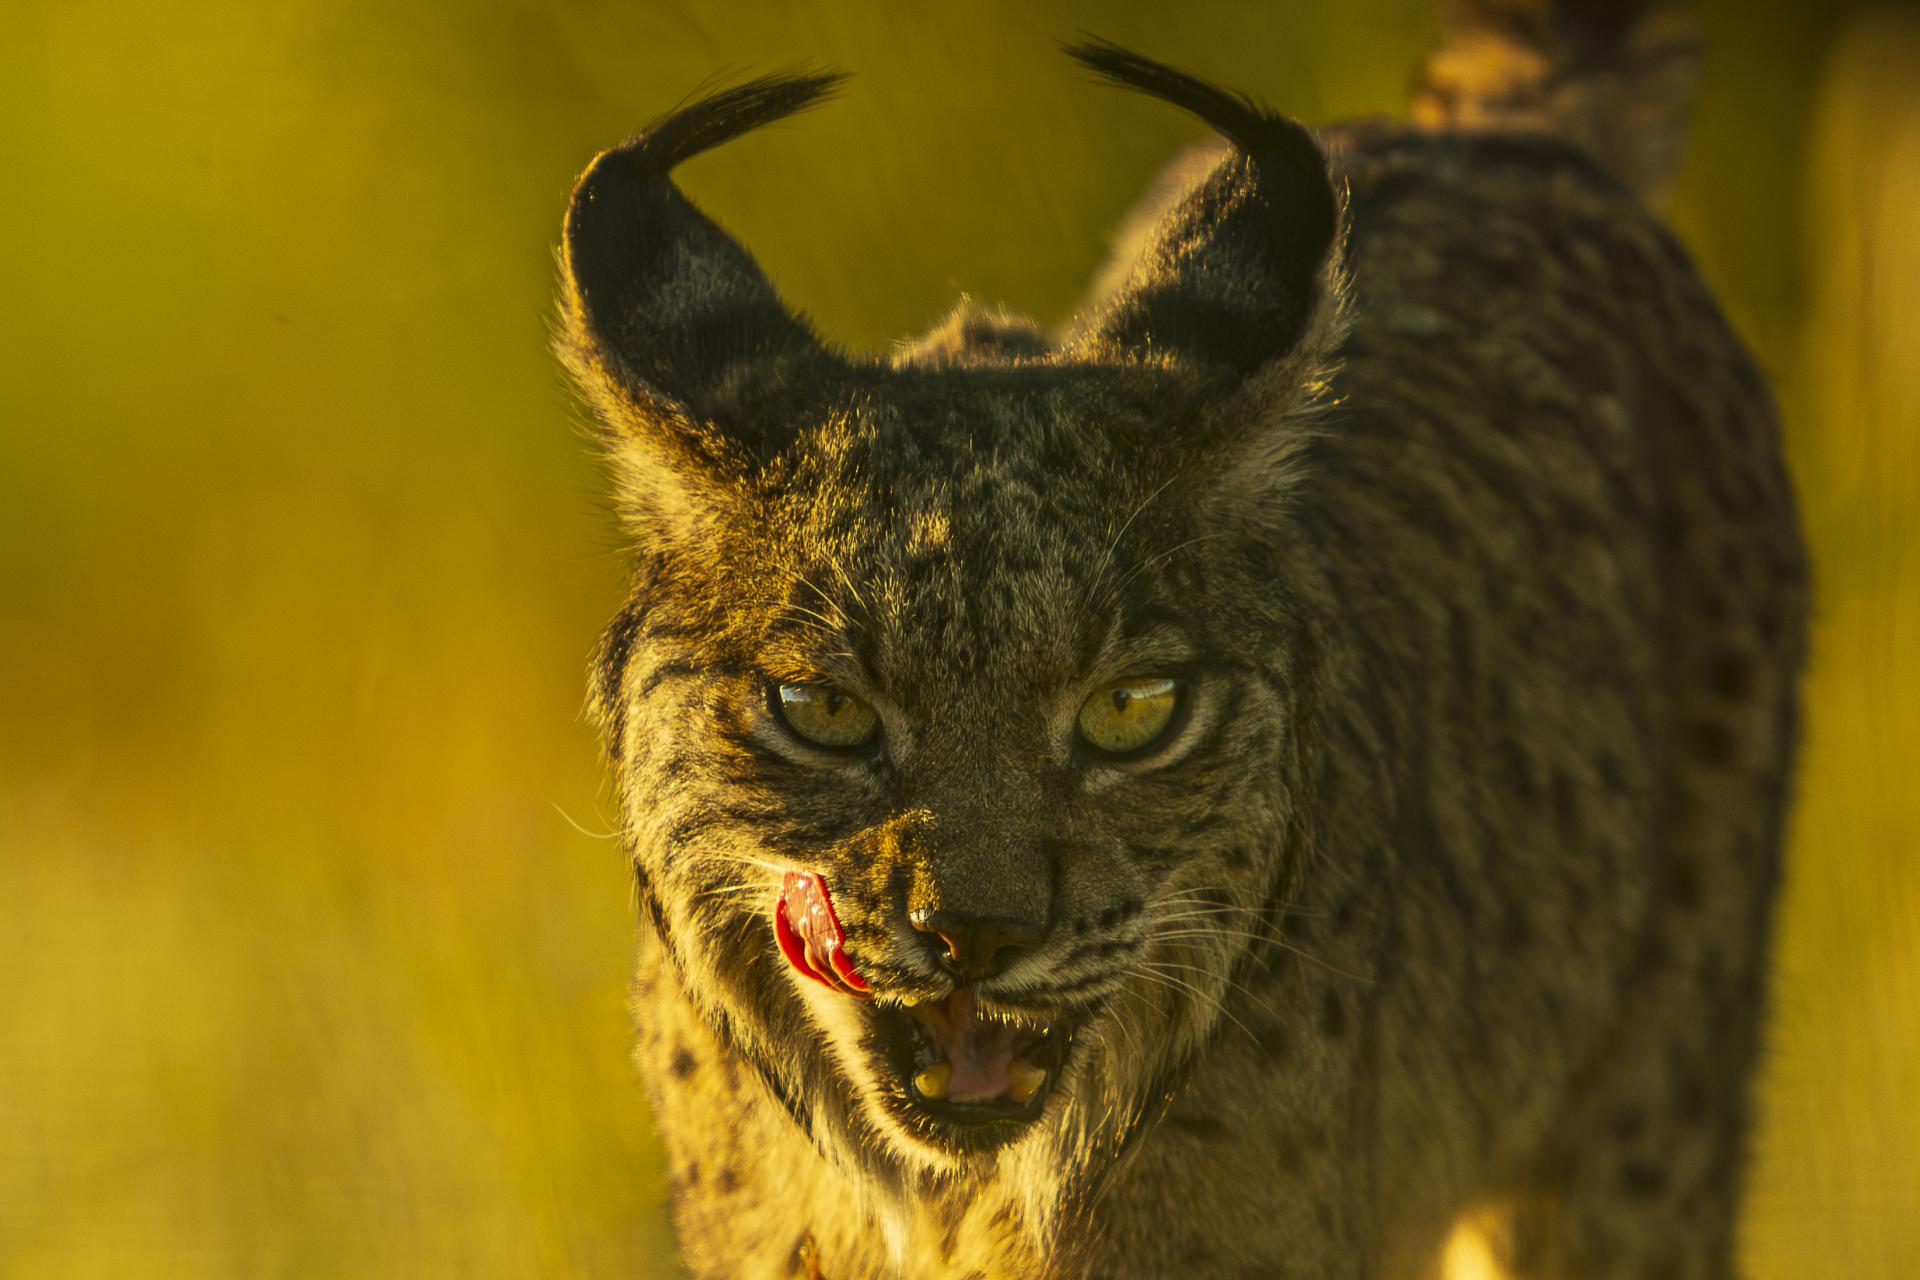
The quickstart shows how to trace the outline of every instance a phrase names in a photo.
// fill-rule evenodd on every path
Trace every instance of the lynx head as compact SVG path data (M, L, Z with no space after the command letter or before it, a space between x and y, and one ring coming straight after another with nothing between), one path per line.
M632 600L603 638L592 697L617 776L623 831L651 923L690 998L831 1157L899 1171L967 1168L1023 1150L1087 1151L1102 1124L1126 1124L1213 1025L1222 988L1263 914L1283 904L1299 868L1296 802L1308 665L1278 556L1303 413L1338 331L1337 203L1320 150L1302 127L1198 80L1103 43L1069 50L1099 74L1197 113L1231 144L1208 174L1170 206L1138 259L1058 343L1017 322L969 313L887 362L833 351L783 301L746 251L677 192L668 172L693 153L816 103L836 87L835 75L763 78L689 105L596 159L576 186L564 229L561 353L604 425L622 512L635 547ZM784 958L775 934L813 955L821 983Z

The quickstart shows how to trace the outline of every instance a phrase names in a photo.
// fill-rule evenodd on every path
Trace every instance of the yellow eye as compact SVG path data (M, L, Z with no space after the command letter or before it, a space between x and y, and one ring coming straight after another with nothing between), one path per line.
M849 748L863 745L873 738L879 726L878 716L868 704L856 697L830 685L814 684L782 684L777 687L775 702L785 723L800 738L820 746L832 748Z
M1164 735L1173 721L1180 702L1180 682L1166 676L1120 679L1097 690L1083 705L1078 714L1078 731L1082 741L1099 752L1116 755L1134 754L1150 746Z

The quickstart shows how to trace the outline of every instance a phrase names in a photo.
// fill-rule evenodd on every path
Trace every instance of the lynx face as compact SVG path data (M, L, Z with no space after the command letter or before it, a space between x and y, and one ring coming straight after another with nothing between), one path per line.
M788 477L735 494L707 536L711 565L653 580L609 646L608 689L635 852L690 979L708 998L776 1020L771 1006L801 1002L810 1014L804 1051L770 1042L764 1052L830 1060L885 1130L946 1151L1000 1144L1041 1116L1090 1044L1112 1044L1112 1003L1127 981L1181 991L1239 949L1204 926L1259 907L1282 858L1281 763L1289 702L1282 617L1216 602L1253 599L1258 568L1191 514L1201 497L1131 440L1164 430L1107 377L1041 369L1011 385L956 397L937 373L926 404L853 406L819 428ZM786 872L822 877L868 1001L809 983L779 959L772 915Z
M1299 750L1289 597L1258 537L1284 502L1288 460L1264 442L1299 400L1333 331L1335 205L1317 148L1299 127L1115 51L1091 50L1088 62L1211 118L1239 144L1174 210L1132 274L1060 346L975 315L886 366L826 350L782 304L744 251L684 201L665 177L678 158L818 99L831 79L765 80L698 103L596 161L576 190L566 234L565 356L605 422L626 516L637 541L634 600L606 636L595 684L644 905L692 998L822 1144L877 1133L907 1159L936 1166L983 1155L1040 1130L1086 1129L1062 1113L1139 1108L1159 1067L1207 1033L1243 940L1283 905L1295 871L1288 755Z

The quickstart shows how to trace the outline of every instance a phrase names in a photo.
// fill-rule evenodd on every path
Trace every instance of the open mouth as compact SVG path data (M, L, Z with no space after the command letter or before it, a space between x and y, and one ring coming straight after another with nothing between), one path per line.
M1051 1087L1066 1066L1076 1025L1065 1021L1046 1021L983 1007L973 990L960 986L942 999L870 1006L872 1049L901 1085L888 1093L887 1104L918 1131L944 1136L960 1145L980 1146L1004 1140L1043 1112ZM811 872L788 872L774 915L774 932L783 955L800 974L854 999L870 1000L872 991L845 954L844 935L823 880Z
M906 1085L905 1096L912 1109L941 1125L965 1128L1018 1127L1040 1116L1051 1087L1064 1067L1071 1047L1073 1026L1004 1016L983 1009L973 991L959 987L943 1000L873 1010L881 1055Z

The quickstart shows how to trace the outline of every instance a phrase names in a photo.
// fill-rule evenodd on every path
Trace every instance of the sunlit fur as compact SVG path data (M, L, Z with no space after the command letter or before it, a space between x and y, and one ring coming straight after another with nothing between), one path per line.
M1331 172L1275 117L1099 46L1092 65L1199 111L1231 138L1159 203L1154 229L1058 342L1009 317L965 312L883 365L831 352L776 300L755 266L665 181L680 154L811 103L831 81L763 81L699 105L597 161L577 190L565 244L562 353L604 422L634 551L634 598L605 635L593 679L645 923L635 1001L642 1064L676 1173L678 1228L701 1275L1401 1276L1429 1263L1461 1210L1510 1193L1532 1209L1511 1234L1523 1275L1724 1276L1801 642L1803 568L1766 394L1683 255L1627 188L1556 142L1370 127L1328 134ZM1084 1022L1041 1121L1012 1143L975 1145L920 1128L867 1048L869 1007L799 978L772 945L772 905L785 870L822 873L878 1006L950 991L907 915L921 906L1034 918L1045 940L979 989L988 1010ZM1074 712L1105 681L1174 670L1192 681L1193 712L1161 755L1119 766L1073 749ZM769 714L768 684L826 680L866 699L883 717L882 747L855 757L810 751ZM1320 198L1341 220L1289 219Z

